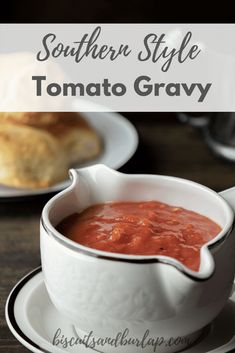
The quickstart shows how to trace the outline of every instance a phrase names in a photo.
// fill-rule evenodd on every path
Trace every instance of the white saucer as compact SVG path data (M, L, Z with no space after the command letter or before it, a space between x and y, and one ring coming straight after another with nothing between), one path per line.
M61 352L93 353L103 351L87 348L81 344L64 349L52 344L53 338L57 329L60 328L64 336L68 338L76 337L76 332L72 323L57 311L51 302L44 284L41 266L27 275L14 287L9 296L6 305L6 318L8 326L15 337L27 348L33 352L44 352L48 353ZM233 293L222 313L217 317L203 337L198 343L189 349L183 351L185 353L230 353L235 352L235 338L233 338L235 334L235 293Z
M102 138L104 144L104 148L100 156L96 158L96 159L75 167L82 167L94 164L104 164L114 169L118 169L122 166L132 157L136 150L138 143L138 136L135 128L128 120L118 113L108 112L87 112L82 114L85 118L94 128ZM23 189L4 186L0 184L0 199L6 199L10 200L21 197L34 196L44 194L51 192L57 192L69 186L71 180L67 180L47 188L34 190L30 189Z

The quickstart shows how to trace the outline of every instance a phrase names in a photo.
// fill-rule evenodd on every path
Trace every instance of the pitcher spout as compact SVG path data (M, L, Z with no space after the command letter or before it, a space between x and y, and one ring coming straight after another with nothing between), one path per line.
M72 180L72 184L74 184L79 183L79 179L86 180L86 181L89 185L100 183L103 179L107 184L107 178L109 179L119 173L103 164L95 164L97 165L92 165L90 166L77 169L70 169L69 171L70 179Z

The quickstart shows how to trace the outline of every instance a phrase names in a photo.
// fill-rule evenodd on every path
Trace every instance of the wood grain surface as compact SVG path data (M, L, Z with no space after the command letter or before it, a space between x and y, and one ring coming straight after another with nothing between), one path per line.
M128 118L133 122L139 132L140 144L135 155L120 171L131 173L155 173L178 176L190 179L206 185L218 191L235 185L235 165L221 160L213 155L203 141L200 131L189 126L180 124L173 114L127 114ZM29 351L14 339L5 322L4 311L6 299L11 289L19 279L40 264L39 241L39 221L42 208L51 195L13 202L0 202L0 353L21 353Z

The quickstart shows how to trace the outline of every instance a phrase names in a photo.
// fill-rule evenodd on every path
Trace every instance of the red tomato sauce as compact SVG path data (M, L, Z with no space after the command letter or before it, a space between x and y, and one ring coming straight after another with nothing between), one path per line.
M79 214L74 214L64 219L57 227L58 231L74 241L88 247L110 252L135 255L160 255L169 256L175 258L194 271L198 271L200 264L200 247L212 239L221 231L221 227L208 218L192 211L183 208L171 206L157 201L147 201L145 202L112 202L94 205L86 209Z

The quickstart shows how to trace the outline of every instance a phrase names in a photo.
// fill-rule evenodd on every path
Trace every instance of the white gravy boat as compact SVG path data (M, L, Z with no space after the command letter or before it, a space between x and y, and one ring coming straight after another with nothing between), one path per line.
M77 333L93 331L95 337L114 337L128 328L128 337L141 339L149 331L148 338L160 339L155 351L159 353L177 352L190 345L197 339L201 332L220 312L230 296L235 273L235 235L232 231L233 227L235 203L235 187L219 194L206 187L191 181L173 177L158 175L126 175L113 170L103 165L96 165L82 169L71 170L72 184L49 201L43 210L41 224L41 257L46 286L53 304L77 326ZM212 219L222 227L222 231L211 241L202 247L199 272L194 272L173 258L161 256L138 256L105 252L85 247L63 236L55 228L62 219L93 204L109 201L126 201L156 200L195 211ZM116 347L108 345L94 347L103 352L154 352L153 346L145 341L146 345L137 347L133 344L120 345Z

